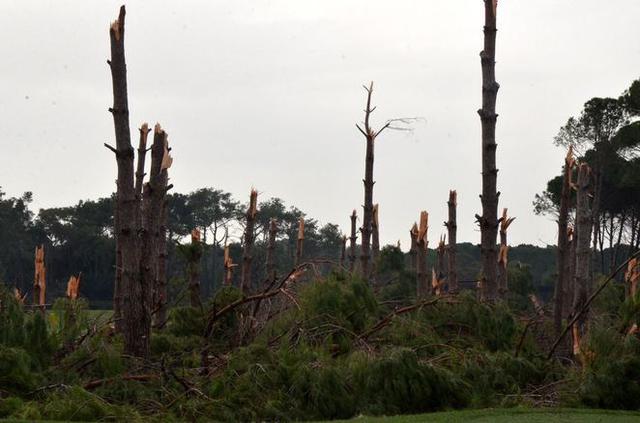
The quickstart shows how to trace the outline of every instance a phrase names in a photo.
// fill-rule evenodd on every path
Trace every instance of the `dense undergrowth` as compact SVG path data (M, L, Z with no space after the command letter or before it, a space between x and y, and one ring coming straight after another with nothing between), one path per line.
M0 292L0 417L58 420L222 420L311 420L349 418L360 414L387 415L453 409L524 405L557 405L640 409L640 343L636 337L626 335L624 328L637 320L638 302L626 300L620 287L614 286L607 290L592 311L590 336L583 342L586 353L580 363L567 358L546 360L545 347L536 336L549 330L545 321L523 334L526 323L533 314L526 302L527 270L516 266L512 272L513 291L508 301L493 305L479 303L470 292L451 297L432 298L405 313L393 315L393 311L416 303L411 297L413 277L393 265L393 252L388 252L379 268L394 276L392 283L384 283L382 276L374 289L340 272L301 285L292 298L277 297L262 306L264 317L260 324L247 323L246 315L252 307L241 308L217 321L208 340L204 338L206 312L186 307L173 309L167 327L153 335L151 359L144 361L123 355L121 341L108 324L89 318L84 302L59 300L44 318L40 312L25 311L4 288ZM234 288L224 288L206 307L219 309L240 297Z

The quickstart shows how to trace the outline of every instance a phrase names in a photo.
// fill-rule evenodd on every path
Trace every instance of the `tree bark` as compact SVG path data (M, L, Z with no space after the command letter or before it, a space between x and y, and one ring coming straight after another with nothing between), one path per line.
M297 240L296 247L295 264L296 268L300 264L302 260L304 241L304 218L301 217L299 220L299 224Z
M507 270L508 262L508 251L507 230L510 225L515 219L507 217L507 209L504 207L502 217L500 220L500 247L498 261L498 288L500 296L504 297L508 290L508 274Z
M562 319L564 315L564 300L568 286L568 270L567 263L570 258L569 243L568 220L568 216L570 205L572 185L571 177L575 162L572 152L572 147L570 147L565 159L563 174L563 182L561 194L558 223L557 260L557 277L554 296L554 331L557 338L562 330Z
M448 221L444 223L448 231L448 244L447 248L448 266L447 276L449 293L457 293L459 290L456 264L457 242L457 194L455 190L450 190L448 203Z
M481 282L481 299L487 301L494 301L497 297L496 265L497 261L497 249L496 245L498 220L497 215L498 204L496 154L495 130L497 117L496 110L496 101L499 85L495 79L496 15L497 0L485 0L484 50L480 53L482 69L482 107L478 112L480 116L482 128L482 216L476 216L480 226L481 234L482 273Z
M278 230L277 223L275 219L271 219L269 225L268 238L268 242L266 260L266 279L271 285L276 279L275 261L275 257L276 239Z
M436 250L436 264L434 273L435 275L435 283L433 283L433 290L435 295L441 295L445 282L445 254L446 250L445 241L444 237L441 237L438 246Z
M355 208L350 217L351 224L350 249L349 253L350 271L352 274L355 270L356 254L356 243L357 237L356 232L357 216Z
M138 203L135 196L133 163L134 155L130 133L126 69L124 44L125 6L121 6L118 19L110 27L111 58L109 62L111 70L114 103L110 111L113 115L116 143L116 148L110 147L115 151L118 168L116 203L117 226L116 231L117 247L120 251L121 264L120 269L121 316L121 325L124 341L124 353L131 355L145 357L149 350L149 331L145 324L149 319L150 311L144 297L145 295L140 284L140 266L136 222Z
M257 212L257 191L252 188L250 195L250 200L248 209L246 215L246 223L244 237L243 259L241 273L241 290L243 295L249 295L250 291L252 288L251 268L253 256L254 230Z
M573 309L575 313L583 307L587 299L589 289L591 260L590 239L592 228L592 213L589 198L589 192L592 187L591 180L591 171L587 164L583 163L579 166L577 184L576 224L575 233L576 253L575 280L574 284L575 292ZM579 322L581 327L584 323L584 316Z
M417 241L419 229L416 222L412 227L409 232L411 241L409 254L410 258L410 271L416 274L417 270Z
M416 286L417 284L417 298L423 298L429 293L427 264L427 255L428 241L427 237L428 225L428 214L426 211L422 211L420 217L420 224L416 241L417 259Z
M203 243L201 242L199 229L194 229L191 233L191 243L187 266L187 271L189 283L190 303L191 307L198 308L202 308L202 305L200 291L200 268L203 249Z
M142 198L143 184L145 173L145 164L147 148L147 140L150 129L147 123L143 123L139 129L139 141L135 177L135 186L134 184L135 195L138 202L137 214L138 214L136 223L140 228L142 225L142 204L141 206Z
M374 265L376 261L380 252L379 233L379 222L378 218L379 206L380 205L376 204L373 206L372 225L372 256Z
M158 257L155 308L156 306L155 325L157 327L162 327L167 319L167 237L168 215L168 202L165 197L162 208L160 223L160 237L158 241L157 251Z
M341 240L341 244L340 259L339 264L341 268L345 268L346 254L346 247L347 237L343 236Z

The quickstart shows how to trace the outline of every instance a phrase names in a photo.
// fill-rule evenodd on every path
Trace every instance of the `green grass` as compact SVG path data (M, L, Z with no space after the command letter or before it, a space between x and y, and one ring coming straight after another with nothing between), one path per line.
M552 423L559 422L594 423L598 422L605 423L623 423L640 422L640 412L629 412L613 410L567 409L539 409L513 408L511 409L491 409L442 412L417 415L411 415L388 417L371 417L361 416L347 422L355 422L418 423L418 422L451 423L465 422L482 423L496 422L501 423L513 422L530 423Z

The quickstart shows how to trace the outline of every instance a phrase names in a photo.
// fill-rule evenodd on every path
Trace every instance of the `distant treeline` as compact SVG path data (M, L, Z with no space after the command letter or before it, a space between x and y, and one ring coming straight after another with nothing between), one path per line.
M42 209L36 214L29 208L33 194L27 193L20 197L8 197L0 190L0 280L10 286L16 286L24 292L30 292L33 279L34 251L36 245L44 244L46 253L47 279L47 302L63 295L69 277L82 272L81 294L89 299L93 307L110 307L114 278L115 246L113 235L113 199L109 198L81 201L73 206ZM187 194L174 193L169 196L168 259L168 273L172 292L178 296L184 285L183 280L186 263L176 245L187 241L186 237L194 227L200 229L205 247L201 265L201 284L204 297L210 296L222 283L224 244L229 244L231 256L236 263L241 262L241 244L242 214L247 207L222 190L203 188ZM283 274L293 268L298 222L300 217L305 217L305 238L304 257L309 258L326 258L337 262L340 255L342 234L337 225L329 223L322 225L294 206L287 207L281 199L271 198L259 204L253 280L261 281L265 274L266 238L270 219L275 218L279 224L279 235L275 254L279 273ZM510 249L510 266L529 265L536 290L544 297L550 296L555 262L555 247L542 248L530 245L520 245ZM461 281L468 281L467 286L477 278L480 267L480 248L470 243L460 243L458 247L458 270ZM429 263L434 264L435 252L430 250Z

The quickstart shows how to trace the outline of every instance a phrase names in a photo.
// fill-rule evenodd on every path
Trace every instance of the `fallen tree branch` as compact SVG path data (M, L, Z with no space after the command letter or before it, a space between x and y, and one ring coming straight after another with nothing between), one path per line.
M160 377L154 374L143 374L141 375L124 375L120 377L116 377L100 379L94 380L87 383L82 387L86 390L90 390L105 384L120 380L146 381Z
M640 256L640 250L638 250L613 271L607 278L587 300L583 306L573 317L561 333L551 348L547 355L547 359L550 359L558 346L562 341L564 337L570 329L588 309L593 300L601 293L611 280L613 280L619 272L623 270L628 264L633 259Z
M371 328L362 333L359 337L361 340L365 340L374 333L389 325L396 316L410 312L423 307L433 305L443 299L445 297L437 297L437 298L429 300L422 301L412 305L399 308L394 311L383 318Z

